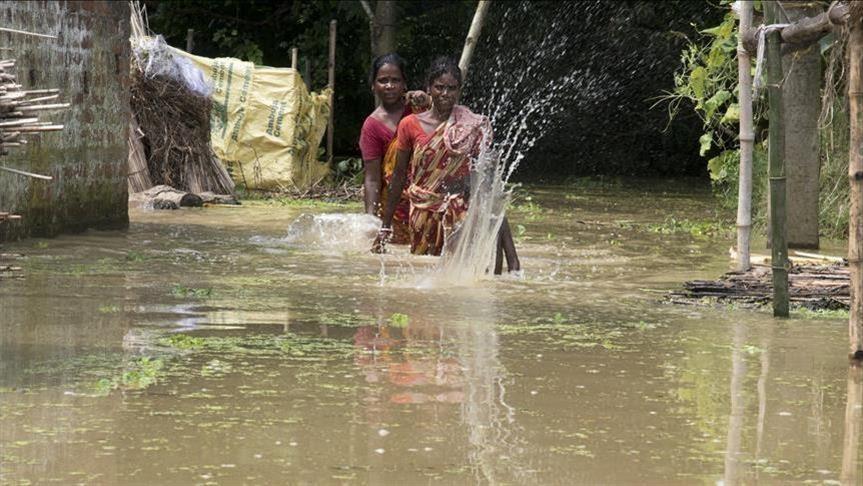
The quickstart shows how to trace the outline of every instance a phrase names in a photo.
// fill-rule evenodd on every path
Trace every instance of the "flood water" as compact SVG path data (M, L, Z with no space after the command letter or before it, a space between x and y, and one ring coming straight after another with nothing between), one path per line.
M715 278L728 268L733 235L704 237L668 228L715 217L707 186L701 182L634 181L626 185L592 184L524 189L511 216L525 277L502 277L459 288L439 288L425 277L435 259L406 256L403 249L382 259L349 240L362 233L331 234L314 244L285 240L290 223L302 214L359 212L359 207L300 207L261 203L171 212L133 211L128 232L95 232L7 245L3 251L22 253L23 279L0 280L0 484L560 484L611 483L698 484L776 482L860 483L862 476L859 447L861 388L859 370L848 368L846 318L793 314L790 320L774 320L769 309L740 309L717 305L685 306L663 303L663 292L693 278Z

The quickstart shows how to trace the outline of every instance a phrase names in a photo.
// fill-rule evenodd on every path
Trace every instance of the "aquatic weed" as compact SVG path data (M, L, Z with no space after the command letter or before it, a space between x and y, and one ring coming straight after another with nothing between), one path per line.
M118 377L99 379L95 385L96 392L100 394L105 395L116 389L129 390L138 390L145 389L158 382L164 368L164 364L163 360L158 358L143 357L131 362L126 370Z
M405 314L398 313L394 313L389 319L390 325L397 328L403 328L408 326L409 322L409 317Z
M171 293L174 297L181 298L194 298L203 299L210 298L213 292L211 288L198 288L186 287L180 284L176 284L171 288Z

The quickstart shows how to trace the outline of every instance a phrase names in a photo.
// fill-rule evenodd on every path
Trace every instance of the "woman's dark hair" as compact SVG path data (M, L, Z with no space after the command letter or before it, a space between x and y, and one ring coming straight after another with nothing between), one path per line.
M461 86L462 82L462 73L456 61L450 57L442 56L434 60L427 72L426 79L426 85L430 87L434 80L445 74L449 74L453 76Z
M406 62L401 56L396 53L389 53L378 56L374 59L371 67L369 81L373 86L378 72L385 64L392 64L399 68L406 83Z

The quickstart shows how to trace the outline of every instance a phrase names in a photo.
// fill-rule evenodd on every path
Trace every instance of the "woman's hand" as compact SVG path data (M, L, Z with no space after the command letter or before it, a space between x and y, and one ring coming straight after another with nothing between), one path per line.
M392 228L382 227L379 231L373 243L371 250L371 252L379 254L386 253L386 247L390 240L392 236Z
M430 103L430 98L424 91L420 90L414 90L406 92L406 102L412 106L418 108L427 108Z

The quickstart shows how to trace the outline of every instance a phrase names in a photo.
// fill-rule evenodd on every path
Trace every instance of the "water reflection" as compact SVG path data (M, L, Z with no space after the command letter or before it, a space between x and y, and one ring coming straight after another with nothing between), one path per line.
M746 330L743 323L739 322L734 323L731 373L730 396L731 409L729 417L724 472L724 484L729 485L742 484L741 445L742 431L745 413L745 398L743 392L743 384L746 374L746 364L742 349L746 340Z
M861 415L863 415L863 368L858 364L851 364L848 369L847 388L847 396L845 413L842 467L840 480L842 484L859 484L863 478L863 464L860 460L859 448L861 433Z
M454 407L459 413L459 420L466 435L467 459L478 482L491 484L506 483L529 483L533 475L524 458L525 448L515 409L507 402L508 372L500 360L500 344L495 322L498 314L494 297L485 291L474 289L467 298L448 301L448 308L454 319L444 320L420 312L413 314L406 326L393 325L392 318L380 313L377 325L360 327L354 335L354 345L364 350L355 359L367 383L377 385L364 400L373 406L372 416L385 407L416 407L435 414L439 407Z

